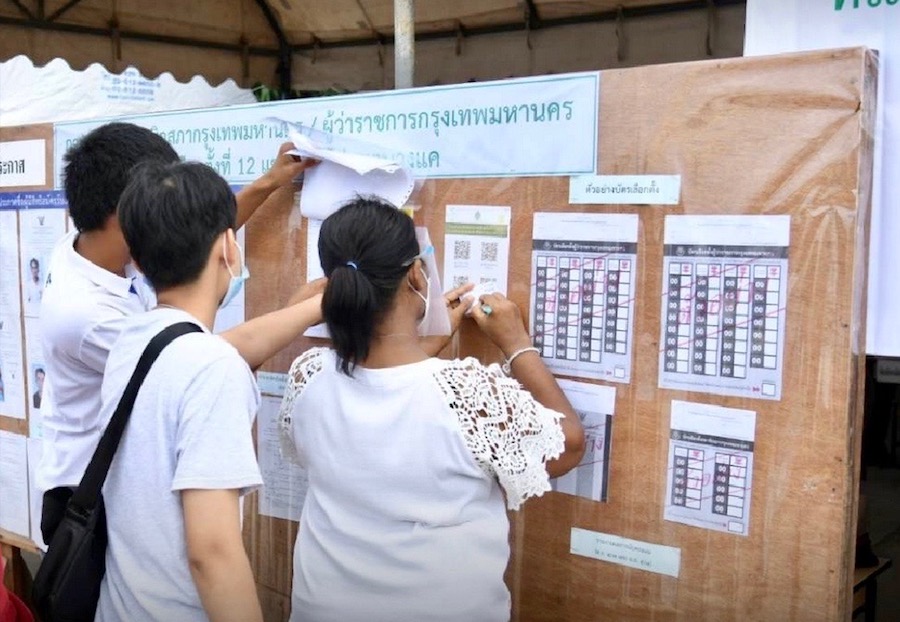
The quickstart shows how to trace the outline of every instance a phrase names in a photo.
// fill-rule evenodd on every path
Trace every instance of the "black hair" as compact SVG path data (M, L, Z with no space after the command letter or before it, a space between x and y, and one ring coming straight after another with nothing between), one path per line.
M237 210L235 197L226 181L211 168L203 164L194 162L167 164L148 162L136 167L118 205L119 222L132 256L153 287L158 291L193 282L199 277L207 264L214 241L225 231L235 227Z
M64 185L69 212L75 226L80 231L91 231L101 229L110 215L114 214L121 195L127 184L130 173L137 164L148 161L177 162L180 157L166 140L148 129L128 123L115 122L106 124L90 131L65 153Z
M406 276L410 263L420 252L412 219L397 208L375 197L358 197L342 207L323 222L319 239L319 257L328 282L323 295L322 310L342 371L349 375L356 364L367 357L375 329L394 300L398 288Z

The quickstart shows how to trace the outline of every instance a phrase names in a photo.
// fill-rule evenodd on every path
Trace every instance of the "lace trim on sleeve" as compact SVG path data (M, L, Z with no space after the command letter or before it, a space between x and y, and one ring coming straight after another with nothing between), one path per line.
M306 387L312 378L323 369L323 354L327 352L325 348L313 348L308 350L295 359L288 373L288 380L278 418L280 449L282 458L297 464L301 463L293 436L292 424L294 405L296 399Z
M461 361L455 361L435 373L435 378L451 409L457 416L465 442L483 471L490 476L496 476L507 495L507 508L516 511L527 498L541 495L551 488L545 462L559 457L565 448L563 431L559 422L565 416L539 404L517 381L504 375L497 364L486 367L472 357Z

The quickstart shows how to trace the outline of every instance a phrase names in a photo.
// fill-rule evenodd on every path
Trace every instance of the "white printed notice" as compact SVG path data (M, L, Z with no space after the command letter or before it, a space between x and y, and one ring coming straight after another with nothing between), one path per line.
M756 412L678 401L672 401L667 484L664 515L666 520L708 529L743 535L748 535L749 529Z
M42 139L29 139L31 140L7 141L0 141L0 187L6 188L28 186L42 186L47 183L46 172L46 141Z
M675 577L679 576L680 568L681 550L677 548L634 540L614 535L573 527L570 532L570 553L632 568Z
M263 395L257 421L258 460L264 484L259 497L259 514L294 521L299 521L308 488L308 479L305 469L281 458L278 418L283 397Z
M481 285L493 292L507 294L511 208L506 206L459 205L447 205L446 210L443 283L448 290L467 283Z
M661 343L659 355L660 387L733 396L777 400L781 398L787 296L790 217L786 216L667 216L665 220Z
M119 118L160 133L184 159L208 163L231 182L252 182L270 167L277 154L278 145L290 139L290 125L265 120L273 116L336 136L335 144L347 136L381 148L366 154L398 162L415 176L431 178L562 176L596 173L600 72L580 73L379 92L279 102L268 104L136 116ZM61 187L62 156L75 141L107 120L55 124L56 188ZM534 155L535 144L540 144L540 158Z
M554 491L603 502L607 500L611 430L615 404L616 389L612 387L573 381L563 379L557 382L564 392L581 420L584 431L586 448L583 458L577 467L566 474L550 481Z
M17 212L13 210L0 210L0 273L3 277L0 281L0 315L20 316L22 312L19 291L19 258L18 223Z
M534 217L531 289L531 328L535 346L539 348L547 365L554 373L619 382L630 382L632 357L638 216L630 214L536 213Z
M27 538L30 532L26 436L0 430L0 528Z
M26 416L26 381L22 366L23 356L23 346L22 333L20 323L22 318L12 315L0 315L0 415L23 420Z
M46 551L47 547L43 540L42 533L40 528L42 509L43 493L37 485L36 472L41 460L43 451L43 439L27 438L27 445L29 506L31 515L30 523L31 540L37 544L39 548Z
M307 219L307 243L306 250L307 282L311 282L317 279L324 277L324 271L321 265L318 250L318 243L321 227L323 221L312 219ZM308 337L314 337L326 339L330 338L325 322L315 326L313 326L307 329L304 335Z
M34 419L41 417L41 411L46 373L43 358L40 324L38 318L25 318L25 325L26 363L27 399L29 407L29 418Z
M22 296L24 306L24 316L29 317L38 317L50 258L55 245L66 234L66 211L56 208L28 209L19 211L21 244L20 249L21 266Z
M679 203L681 180L681 175L588 175L570 177L569 204L624 204L647 205L675 205Z

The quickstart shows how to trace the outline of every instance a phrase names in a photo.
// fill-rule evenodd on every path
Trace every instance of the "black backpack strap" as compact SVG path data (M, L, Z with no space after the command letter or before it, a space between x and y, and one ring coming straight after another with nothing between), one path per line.
M118 404L101 438L90 462L69 504L69 511L74 511L78 514L85 514L96 506L103 485L132 410L140 388L150 369L162 350L180 336L194 332L203 332L197 324L190 322L181 322L169 326L154 337L149 343L142 354Z

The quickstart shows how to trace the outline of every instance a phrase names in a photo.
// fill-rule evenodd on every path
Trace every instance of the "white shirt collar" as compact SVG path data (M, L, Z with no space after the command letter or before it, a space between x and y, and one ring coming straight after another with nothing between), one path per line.
M92 282L113 294L125 298L138 294L133 285L133 279L128 277L121 277L105 269L98 266L78 253L74 247L78 232L74 230L67 234L63 241L63 259L66 264L80 273ZM51 272L47 283L52 282L53 275Z

